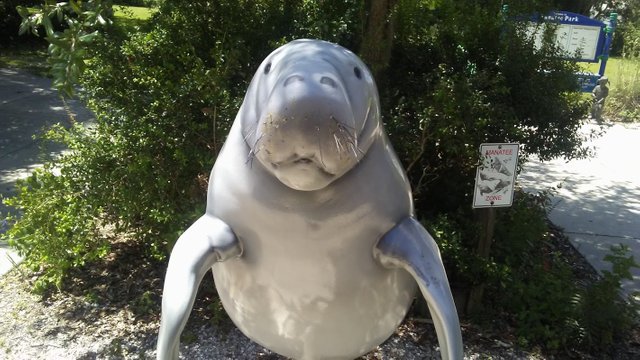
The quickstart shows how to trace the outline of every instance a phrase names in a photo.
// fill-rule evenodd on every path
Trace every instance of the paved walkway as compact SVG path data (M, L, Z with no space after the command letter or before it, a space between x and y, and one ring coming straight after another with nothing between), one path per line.
M43 164L43 156L52 156L63 150L60 146L49 145L33 138L52 125L58 123L68 126L70 122L70 116L81 122L86 122L92 118L91 113L87 110L76 100L69 100L63 101L55 90L51 88L51 80L31 75L23 71L10 69L0 69L0 197L11 196L14 192L14 186L17 179L24 178L35 168ZM9 250L7 244L0 242L0 276L11 269L13 261L19 261L17 255ZM5 214L10 210L0 202L0 232L6 231Z
M640 262L640 124L616 124L607 125L603 136L588 143L596 149L596 156L590 159L567 161L559 159L547 162L533 161L525 165L523 173L519 177L519 182L525 189L538 191L561 185L553 199L553 207L550 213L550 219L557 225L561 226L573 244L597 270L611 269L610 263L603 260L612 245L623 244L629 247L637 262ZM634 291L640 291L640 269L636 268L632 270L634 281L624 281L623 287L629 294ZM590 122L581 129L585 134L600 127Z

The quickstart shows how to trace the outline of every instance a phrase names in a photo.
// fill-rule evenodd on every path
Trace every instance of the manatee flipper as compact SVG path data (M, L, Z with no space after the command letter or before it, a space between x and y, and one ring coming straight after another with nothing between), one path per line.
M163 291L161 324L158 337L157 348L157 360L178 359L180 335L187 321L192 308L199 285L203 277L211 268L214 263L242 255L242 248L240 243L229 226L219 219L209 215L204 215L186 230L178 240L172 250L165 279Z
M408 217L399 223L379 240L374 249L374 256L383 266L391 268L402 268L409 272L416 280L423 295L427 301L437 334L442 359L463 359L463 344L458 316L438 247L431 235L412 217Z

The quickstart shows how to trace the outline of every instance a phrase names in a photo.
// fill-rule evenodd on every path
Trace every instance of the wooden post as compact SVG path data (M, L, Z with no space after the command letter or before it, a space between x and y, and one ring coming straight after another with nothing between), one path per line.
M496 209L492 207L479 209L479 215L483 230L476 250L478 255L479 256L484 259L490 258L489 257L494 235L495 223ZM466 306L466 313L472 313L480 308L482 301L485 286L483 284L474 285L470 291Z

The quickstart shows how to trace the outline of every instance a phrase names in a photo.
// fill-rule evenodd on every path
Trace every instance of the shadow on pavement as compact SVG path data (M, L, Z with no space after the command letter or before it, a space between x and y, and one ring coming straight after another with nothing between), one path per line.
M581 160L570 163L557 160L548 162L531 161L525 165L525 170L519 178L520 185L527 191L540 191L555 187L549 218L555 224L563 228L573 245L597 271L610 270L612 265L603 258L610 253L610 247L619 244L627 245L636 262L640 262L640 176L634 181L629 180L626 174L612 174L616 169L601 165L607 163L606 159L597 156L594 160ZM623 282L623 289L630 294L635 291L640 291L640 269L636 268L631 270L634 280Z
M16 180L26 177L34 169L42 164L46 159L56 155L64 150L61 145L48 143L37 139L41 134L53 125L59 123L65 126L70 126L73 119L81 123L92 121L93 115L77 100L63 100L55 89L51 88L51 80L35 76L19 70L9 69L0 69L0 195L7 197L13 194ZM0 203L0 213L8 212L8 208Z

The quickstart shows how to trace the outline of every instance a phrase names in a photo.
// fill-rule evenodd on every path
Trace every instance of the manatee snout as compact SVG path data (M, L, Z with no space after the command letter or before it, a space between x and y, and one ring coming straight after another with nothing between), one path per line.
M267 103L262 122L265 131L276 131L282 127L282 131L296 132L300 137L324 128L330 128L335 122L350 128L355 128L354 116L348 96L339 76L328 72L313 72L309 73L295 72L280 78L270 95Z
M357 159L357 138L354 130L355 120L349 99L339 76L326 72L295 72L280 78L270 95L260 120L259 132L256 154L263 164L270 167L285 184L303 190L310 190L324 186L335 178L345 173Z

